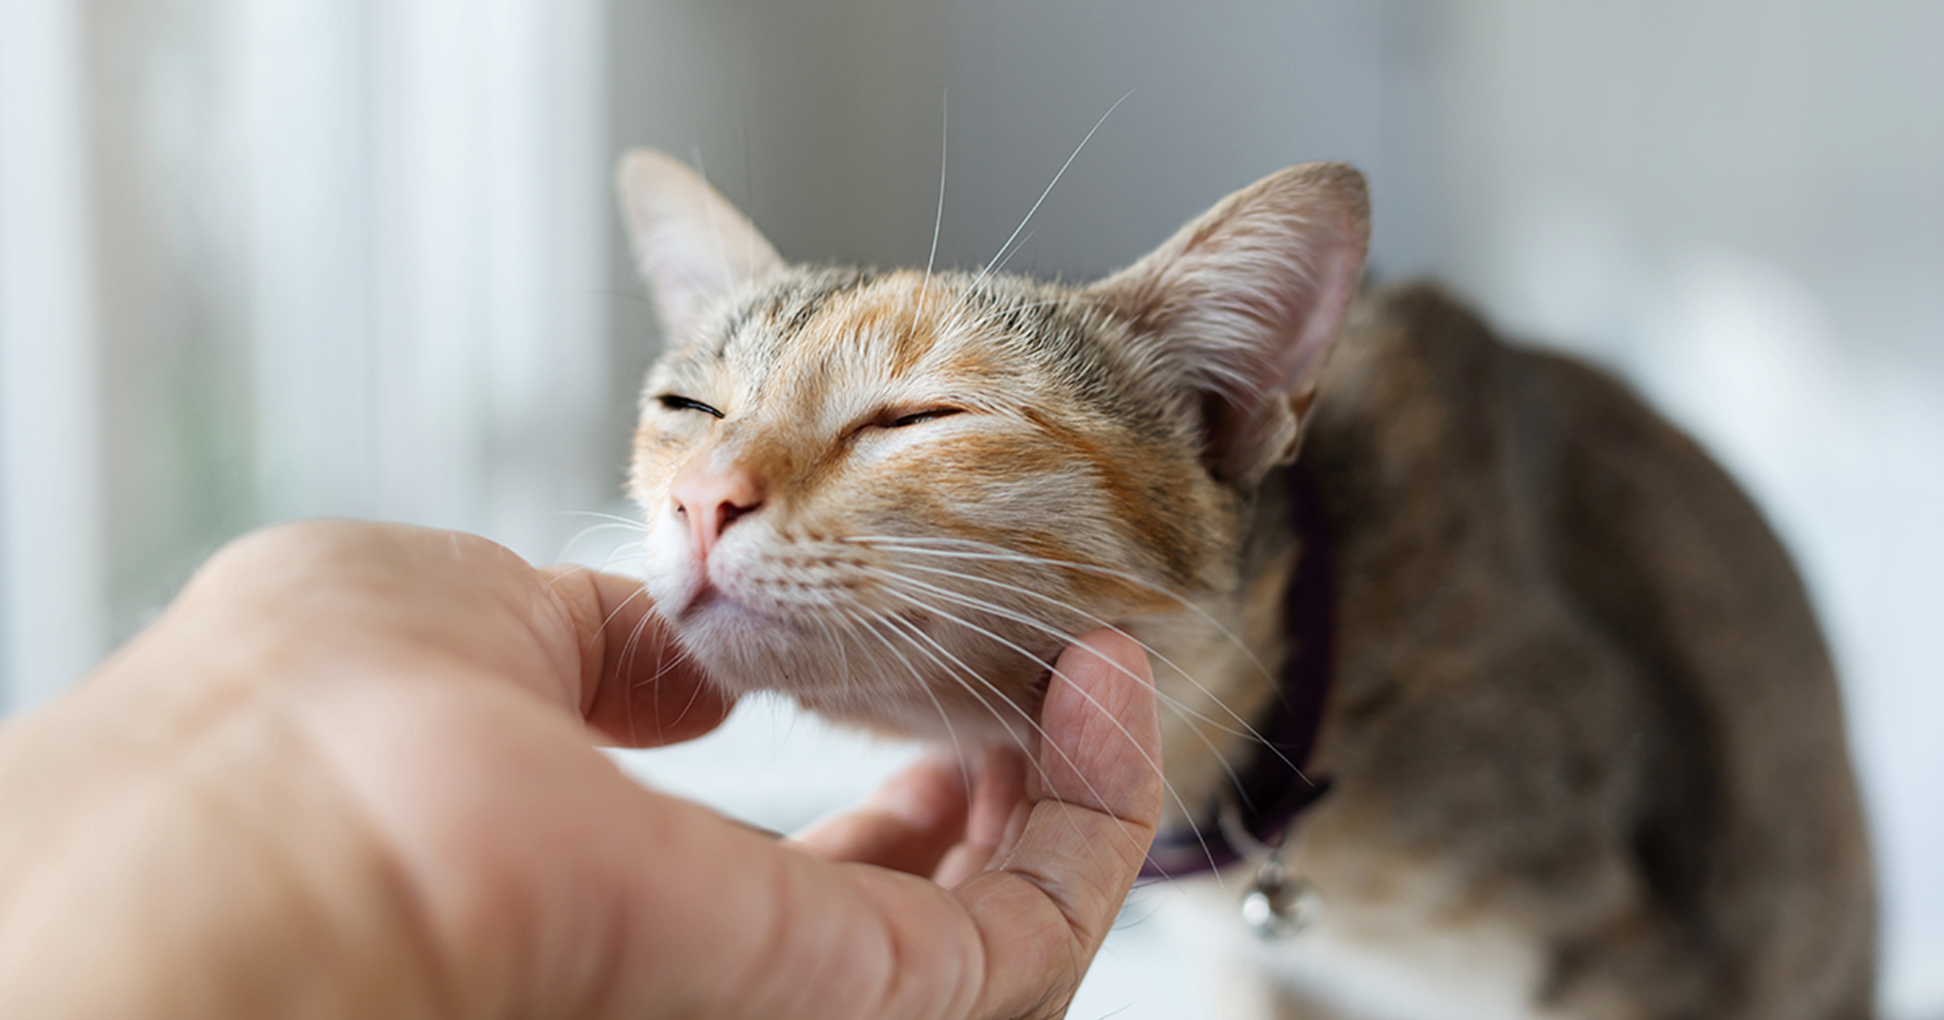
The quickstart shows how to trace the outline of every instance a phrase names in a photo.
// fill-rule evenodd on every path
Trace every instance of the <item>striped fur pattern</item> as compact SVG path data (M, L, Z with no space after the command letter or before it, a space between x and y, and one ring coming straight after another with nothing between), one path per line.
M647 380L629 484L644 513L647 594L687 651L726 689L781 692L833 718L960 747L1029 740L1051 660L1069 637L1111 623L1148 646L1161 698L1171 821L1206 817L1231 766L1251 753L1285 648L1280 602L1300 549L1288 526L1284 468L1300 451L1321 489L1340 571L1338 672L1315 763L1334 783L1283 856L1322 893L1323 921L1288 944L1223 949L1258 975L1250 1011L1289 1017L1855 1018L1870 1015L1874 926L1870 867L1831 667L1798 580L1758 514L1707 458L1612 381L1577 364L1507 348L1456 303L1427 287L1356 294L1369 226L1362 177L1338 164L1296 166L1236 192L1121 274L1078 288L988 272L872 271L791 265L701 179L662 155L640 151L622 164L623 207L669 343Z
M849 270L781 269L739 303L724 308L651 374L630 484L650 508L651 593L713 675L742 689L779 689L838 717L980 743L1024 733L1047 662L1066 638L1108 620L1174 609L1172 592L1222 592L1229 584L1236 497L1197 476L1196 437L1175 397L1099 338L1117 330L1101 313L1059 291L1007 278L974 284L966 275L870 274ZM761 478L761 511L735 521L708 557L708 587L688 549L687 526L664 494L678 469L698 458L743 468ZM724 414L664 406L657 396L688 396Z
M1218 742L1248 737L1244 708L1263 697L1261 661L1275 658L1277 636L1249 614L1237 557L1252 489L1269 469L1294 457L1297 422L1334 328L1326 323L1297 345L1283 342L1288 327L1341 318L1357 279L1367 225L1361 178L1342 166L1299 167L1235 197L1128 272L1083 291L990 273L871 272L786 265L744 218L679 163L645 152L624 165L623 181L638 251L674 343L648 379L630 483L650 526L649 594L711 674L734 690L777 689L838 718L975 745L1025 737L1053 655L1072 635L1119 621L1198 664L1194 678L1164 662L1178 713L1200 723L1181 734L1219 769ZM760 511L737 515L705 557L697 556L691 518L669 493L682 470L751 481Z

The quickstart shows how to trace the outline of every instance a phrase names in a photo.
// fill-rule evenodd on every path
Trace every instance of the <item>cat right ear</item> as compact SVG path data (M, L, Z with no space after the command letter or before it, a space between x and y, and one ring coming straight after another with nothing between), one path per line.
M1368 197L1362 174L1343 164L1315 163L1288 168L1229 196L1134 265L1090 287L1091 292L1135 326L1138 363L1161 375L1163 385L1183 388L1197 396L1207 464L1214 476L1246 487L1256 484L1270 468L1293 459L1320 371L1360 279L1369 233Z
M783 266L783 260L750 221L694 171L663 153L639 148L624 155L617 174L617 185L638 269L654 294L666 344L679 344L691 338L698 319L709 306L745 284Z

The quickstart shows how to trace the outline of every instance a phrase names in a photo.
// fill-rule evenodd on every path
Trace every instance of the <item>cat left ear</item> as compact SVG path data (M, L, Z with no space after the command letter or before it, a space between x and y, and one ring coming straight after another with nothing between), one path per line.
M666 342L679 343L688 339L704 310L748 282L783 266L783 260L750 222L698 174L666 154L641 148L623 156L616 180L639 271L653 291Z
M1368 244L1370 204L1363 176L1344 164L1314 163L1289 168L1231 195L1132 266L1090 287L1090 292L1134 325L1139 343L1152 346L1140 357L1195 393L1203 418L1206 463L1217 478L1247 487L1296 455L1302 417L1311 404L1320 370L1358 284Z

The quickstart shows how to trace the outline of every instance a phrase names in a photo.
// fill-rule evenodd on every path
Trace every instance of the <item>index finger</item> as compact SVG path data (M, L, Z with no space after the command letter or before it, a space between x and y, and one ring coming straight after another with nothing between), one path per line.
M553 567L542 570L574 621L582 666L581 707L586 724L620 747L653 747L694 739L718 727L735 704L698 669L655 614L641 581L576 567Z

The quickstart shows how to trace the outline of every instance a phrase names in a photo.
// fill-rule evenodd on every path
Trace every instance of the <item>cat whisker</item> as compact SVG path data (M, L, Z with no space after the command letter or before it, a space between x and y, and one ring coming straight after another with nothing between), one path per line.
M891 643L890 639L876 628L877 623L889 627L888 616L868 609L873 619L869 621L853 618L852 624L846 628L849 633L868 633L879 640L884 647L904 665L908 676L917 677L922 674L904 653ZM955 756L959 763L969 802L973 789L973 783L964 748L947 711L929 687L921 683L920 687L933 705L945 727L954 749ZM848 660L846 656L845 661L846 675L848 675ZM843 642L839 642L841 652Z
M627 598L618 603L602 622L601 627L603 631L632 601L647 594L647 586L644 582L636 588ZM642 625L638 620L637 629ZM647 619L645 614L643 620Z
M647 678L635 681L629 686L636 687L657 683L691 656L686 648L675 648L673 657L664 661L661 657L668 649L667 644L658 647L657 655L658 659L656 672Z
M897 582L916 585L926 591L965 607L993 614L1034 628L1065 643L1074 637L1027 615L1015 612L992 602L906 577L896 577ZM1155 693L1159 702L1182 720L1194 719L1234 736L1250 738L1282 754L1251 728L1247 733L1225 726L1161 691L1157 686ZM1104 628L1125 637L1178 672L1206 693L1204 688L1184 671L1146 643L1122 630L1079 610L1071 611L1101 624ZM1238 791L1245 787L1221 750L1198 728L1190 726L1189 730L1207 748ZM1140 679L1134 672L1116 663L1110 663L1116 670L1133 679ZM945 571L938 572L977 581L986 579ZM1006 584L1008 588L1027 594L1038 594ZM1291 765L1296 774L1302 775L1300 770ZM1222 703L1210 694L1211 701ZM1064 605L1049 598L1052 603Z
M697 683L691 689L690 697L676 717L671 725L679 725L692 709L702 690L702 683ZM649 682L657 682L682 659L678 657L659 669L656 675ZM659 700L657 700L657 728L659 737L663 731L663 725L659 712ZM657 652L658 658L666 646L660 646Z
M847 634L868 633L903 665L907 676L921 676L918 667L892 643L878 626L890 627L883 613L870 610L862 610L871 616L871 621L848 613L843 627ZM972 769L966 763L966 749L958 737L958 730L953 725L953 718L939 697L931 693L931 687L919 685L939 715L939 723L945 723L945 732L953 744L953 754L958 762L958 773L966 786L966 797L972 796ZM850 655L844 652L844 641L838 641L838 655L844 658L844 676L850 676Z
M1100 118L1084 137L1053 178L1012 234L993 257L993 262L1000 260L1032 219L1047 197L1107 119L1132 95L1134 90L1130 89L1119 98ZM981 271L968 290L975 289L993 270L989 263L987 269Z
M636 518L598 511L576 510L563 510L553 512L559 516L581 516L592 517L611 522L618 525L624 525L646 533L648 529L644 522Z
M611 551L602 561L599 572L610 572L618 565L631 564L645 568L648 556L645 551L637 547L622 547Z
M1001 694L994 685L921 630L888 614L873 613L891 633L899 637L945 672L946 676L977 701L1013 740L1027 760L1043 772L1043 768L1034 759L1031 750L986 697L959 675L960 671L978 681L1018 715L1044 739L1044 733L1033 719ZM922 675L907 658L900 656L913 678ZM943 707L927 687L924 691L943 714ZM920 639L936 648L936 653L920 644ZM949 658L951 664L940 658L941 654ZM963 762L963 747L959 751ZM1064 755L1056 746L1055 751ZM967 773L968 789L970 778Z
M645 679L628 683L624 697L624 708L629 720L630 742L636 746L640 744L632 708L632 692L635 687L656 683L690 656L686 647L677 645L674 658L663 661L662 657L668 653L670 643L663 641L656 644L657 661L655 674ZM652 621L653 612L643 614L632 628L618 659L622 675L631 675L641 638ZM644 583L612 612L603 624L603 629L627 603L648 592ZM679 723L693 706L700 693L700 685L697 685L675 722ZM656 698L655 705L657 738L664 732L664 724L660 714L660 701Z
M1173 785L1166 777L1158 762L1144 749L1133 735L1105 706L1058 668L1056 664L1047 667L1053 676L1070 684L1114 726L1149 767L1161 778L1165 792L1185 818L1194 818L1197 814L1190 810ZM1040 657L998 634L937 605L927 602L901 590L894 584L882 589L888 593L912 603L920 609L965 628L1021 655L1037 665L1046 665ZM1197 831L1197 837L1219 882L1219 868L1210 849ZM1042 740L1046 740L1044 731L1033 721L1034 728L1040 732ZM1089 791L1099 800L1099 793L1089 785ZM1059 753L1071 765L1063 751ZM994 693L1004 698L994 686ZM981 681L991 685L981 677ZM1055 743L1055 750L1060 751Z
M618 564L636 563L645 565L647 553L636 545L628 544L611 549L597 567L583 564L572 564L549 580L550 586L565 578L584 573L608 573ZM567 554L564 549L559 559L566 559Z
M917 323L922 314L924 303L935 261L942 222L942 214L948 164L949 94L947 89L942 100L941 123L941 160L939 192L932 241L925 274L914 310L911 331L916 332Z
M594 533L618 529L631 530L646 535L646 529L638 524L610 523L593 524L578 532L565 542L555 557L556 562L570 559L574 546Z
M640 585L614 608L601 623L602 632L628 604L647 593L646 583ZM631 743L638 744L632 709L632 692L637 683L630 682L623 687L624 709L629 721ZM548 580L549 586L566 577L582 572L592 572L588 567L576 567ZM632 629L628 642L630 646L638 637L646 623L647 613ZM653 679L658 679L667 672L663 668ZM609 562L602 565L604 571L614 557L610 555ZM623 652L627 655L627 645Z
M644 614L631 629L617 662L622 666L622 675L631 675L638 642L647 624L647 614ZM633 690L644 681L630 681L624 685L624 711L628 720L630 746L640 747L640 743L633 705ZM661 730L658 701L656 701L656 719L658 736ZM659 661L656 674L652 682L658 681L664 673ZM620 611L618 607L603 624L604 632L607 623ZM647 591L644 583L631 598Z
M938 657L942 655L967 676L986 687L997 700L1017 714L1037 736L1042 746L1049 748L1064 762L1096 801L1105 802L1100 792L1087 780L1067 753L1055 742L1051 740L1043 728L1029 713L1004 695L996 685L975 670L939 642L914 624L891 617L885 617L886 621L912 639L912 646L929 657L969 694L973 696L1009 733L1013 733L1012 729L989 702ZM1014 733L1014 739L1026 760L1040 773L1043 783L1047 780L1043 765L1039 763L1029 747ZM1138 842L1127 832L1125 824L1118 825L1124 835L1132 842ZM936 656L918 643L919 639L937 650ZM901 595L932 612L938 612L935 607L930 607ZM1039 659L1030 657L1035 664L1039 664ZM938 615L950 617L940 611ZM966 627L972 626L956 620ZM1148 848L1141 846L1144 853Z
M916 625L887 614L878 614L887 627L910 643L912 648L928 658L980 704L1007 733L1012 734L1021 751L1031 758L1031 752L997 708L977 689L966 682L965 676L975 680L1003 705L1009 708L1044 741L1046 735L1034 718L1010 700L990 681Z
M564 579L582 573L590 573L595 572L595 568L582 565L574 565L549 579L547 583L550 587Z
M667 655L668 649L665 643L657 648L657 668L654 675L644 680L628 684L624 693L624 710L628 714L631 743L639 747L639 742L632 707L632 692L635 687L657 683L689 657L686 649L677 649L673 656L663 661L662 656ZM699 686L692 692L690 701L676 721L680 722L700 692ZM657 701L656 723L658 739L664 729L659 712L659 701Z
M1274 684L1275 677L1247 645L1204 609L1178 593L1132 573L1087 563L1029 555L975 540L944 537L870 536L844 536L837 541L900 549L905 552L939 557L1015 563L1077 570L1124 581L1167 598L1196 615L1235 646L1262 678ZM940 550L924 547L929 543L948 544L960 548Z
M1028 231L1021 240L1018 246L1008 253L996 263L990 267L990 271L995 273L1002 272L1007 264L1019 253L1038 231L1039 227L1035 226L1032 230Z
M1062 610L1082 617L1100 627L1127 638L1164 665L1172 669L1235 721L1242 729L1232 728L1171 698L1162 697L1195 719L1232 736L1248 738L1268 749L1297 775L1308 780L1301 770L1245 718L1238 714L1184 668L1146 642L1109 621L1063 601L1025 587L979 575L916 564L901 564L903 568L989 585L1046 602ZM1044 627L1040 622L1025 614L1015 614L992 603L961 593L953 593L953 597L979 604L975 607L1003 614L1028 625ZM935 589L943 594L947 589Z

